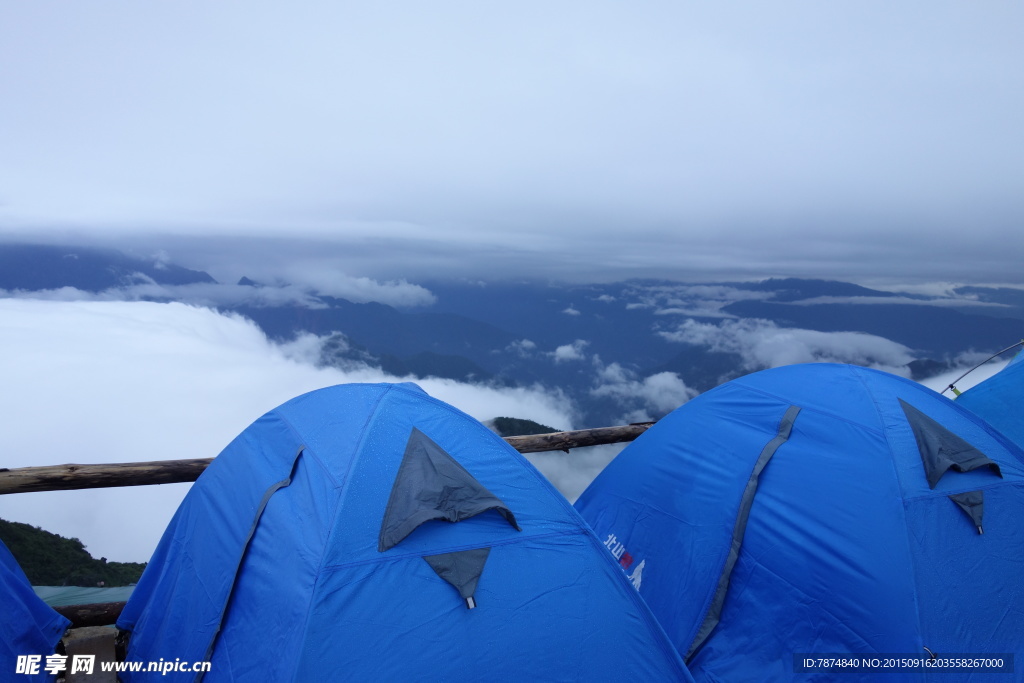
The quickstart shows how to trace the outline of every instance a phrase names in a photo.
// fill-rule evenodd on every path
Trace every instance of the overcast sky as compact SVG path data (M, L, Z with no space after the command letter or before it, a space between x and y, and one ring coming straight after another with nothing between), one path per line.
M1024 281L1018 262L1024 242L1024 5L1018 2L701 2L341 2L239 3L33 0L0 5L0 238L105 243L168 256L226 280L240 276L270 277L306 267L383 280L418 279L445 274L610 280L645 274L687 280L803 275L867 281Z

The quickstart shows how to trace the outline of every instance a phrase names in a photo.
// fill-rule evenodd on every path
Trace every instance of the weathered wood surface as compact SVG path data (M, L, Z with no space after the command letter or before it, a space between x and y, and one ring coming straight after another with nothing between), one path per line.
M51 466L0 469L0 494L148 485L187 482L195 481L211 462L213 458L146 462L97 464L70 464ZM530 453L561 450L566 452L574 448L632 441L649 428L652 422L629 425L535 435L505 437L507 442L522 453Z
M521 453L528 453L560 450L568 452L570 449L590 446L632 441L649 428L654 423L640 423L637 424L535 435L505 437L506 441Z
M195 481L210 463L212 458L199 459L107 464L74 464L6 469L0 469L0 494L45 491L114 487L187 482Z
M71 628L77 628L93 626L101 626L114 624L125 606L126 602L111 602L61 606L54 607L53 609L71 621Z

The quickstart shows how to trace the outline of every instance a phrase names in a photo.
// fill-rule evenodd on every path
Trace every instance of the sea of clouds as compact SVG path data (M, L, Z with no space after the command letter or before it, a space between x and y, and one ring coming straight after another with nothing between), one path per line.
M11 468L76 463L131 462L216 456L239 432L261 415L297 395L323 387L348 382L416 381L425 391L481 420L507 415L572 428L572 407L559 393L537 388L496 388L436 378L423 379L394 377L356 363L344 370L316 366L317 345L307 338L280 346L271 341L249 320L179 303L63 301L0 298L0 375L4 380L0 403L5 425L0 437L3 466ZM81 539L93 555L119 561L146 561L189 484L21 494L0 496L0 518L28 523L62 535Z
M48 298L0 298L0 377L4 378L0 407L7 427L0 431L1 464L7 468L75 463L131 462L212 457L261 414L300 394L339 383L415 381L430 394L483 421L499 416L512 416L567 429L573 428L574 406L560 391L538 386L515 388L466 383L445 379L390 376L355 359L341 368L320 365L321 339L308 334L285 344L273 343L251 320L184 303L78 300L66 294ZM0 518L27 523L83 541L93 556L118 561L146 561L190 484L0 495ZM724 320L718 325L688 321L665 333L666 338L740 353L748 370L812 361L856 362L903 374L910 350L883 338L851 333L825 333L780 328L766 321ZM554 362L584 362L594 367L594 395L613 397L624 406L624 421L641 421L669 411L697 395L673 372L642 378L616 363L605 364L579 340L552 353ZM573 501L623 446L619 445L527 456L566 497ZM986 365L957 385L963 390L995 373L1003 364ZM961 373L953 372L927 381L933 389L942 390Z

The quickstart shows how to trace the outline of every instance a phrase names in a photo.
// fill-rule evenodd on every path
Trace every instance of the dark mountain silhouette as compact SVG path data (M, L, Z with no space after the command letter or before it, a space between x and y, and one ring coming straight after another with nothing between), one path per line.
M159 284L178 285L197 283L216 283L214 279L206 273L159 261L134 258L114 250L93 248L14 244L0 244L0 289L43 290L70 287L90 292L97 292L151 280Z

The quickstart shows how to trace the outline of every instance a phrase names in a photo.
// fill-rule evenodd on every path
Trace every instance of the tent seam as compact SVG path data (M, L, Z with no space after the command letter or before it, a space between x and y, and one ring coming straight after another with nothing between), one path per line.
M668 645L668 656L678 664L678 668L683 672L690 673L680 653L666 633L664 628L652 612L650 607L640 594L639 590L630 584L620 581L616 584L620 586L629 594L629 598L638 609L649 629L653 632L662 635L662 643ZM584 534L599 554L609 557L609 561L613 561L606 548L588 526ZM625 573L619 564L614 562L613 571L625 578ZM666 653L666 649L659 644L661 650Z
M283 423L296 440L294 441L301 446L303 452L319 462L323 465L320 459L313 450L305 444L305 440L295 427L290 419L283 413L279 411L280 406L265 415L272 415ZM334 482L334 478L326 467L324 467L325 472L330 480Z
M212 635L203 658L206 662L212 661L217 643L220 639L221 632L231 606L238 578L249 551L250 544L258 528L263 515L272 498L278 491L291 485L300 458L306 447L300 445L292 460L287 478L274 483L265 492L258 506L249 530L243 542L241 553L234 568L223 606L217 618L216 629ZM206 671L200 671L194 679L197 683L203 680Z
M883 432L867 424L855 421L836 413L830 411L826 411L813 407L800 406L802 411L806 410L821 415L825 415L843 422L874 433L881 433ZM754 387L744 384L740 384L744 390L750 391L776 400L787 405L793 405L793 401L783 396L766 391L758 387Z
M754 504L760 477L778 450L788 442L791 436L793 427L801 411L801 406L790 405L779 419L776 428L776 433L765 445L753 463L750 474L744 483L744 487L741 491L729 544L712 593L703 603L700 612L703 616L691 638L688 648L684 656L687 661L694 657L718 625L728 592L732 573L739 559L742 548L748 520Z
M1013 480L1004 480L991 483L984 486L972 486L962 489L964 490L933 491L911 498L903 498L904 502L909 503L936 498L944 498L953 495L975 491L983 491L1001 488L1005 486L1014 487L1024 487L1024 482Z
M553 537L579 535L585 535L587 530L580 528L570 530L530 535L518 535L498 542L488 542L485 546L479 543L456 546L429 551L431 555L457 552L463 550L509 545L526 541ZM389 555L382 553L378 557L340 564L324 565L321 571L333 571L358 566L380 563L392 560L415 558L421 558L425 556L423 552L405 552L407 553Z
M888 451L888 464L893 473L894 481L896 485L900 502L899 510L902 517L902 528L905 541L905 551L911 567L911 592L917 629L917 641L923 645L924 631L921 619L921 610L917 584L918 568L910 537L907 510L908 501L903 494L902 484L896 464L897 458L889 437L889 430L885 429L886 420L874 392L855 367L850 366L850 372L863 387L875 409L879 422L883 428L882 435Z
M313 605L322 574L325 568L325 560L338 524L338 518L343 508L343 502L352 471L364 444L370 425L376 416L383 400L395 385L388 385L378 398L363 424L359 434L359 440L349 463L344 479L339 486L336 481L333 488L336 492L334 499L336 507L332 516L331 526L321 552L320 560L309 596L305 617L303 621L301 642L305 642L310 623ZM328 469L317 456L315 459L322 470L329 473ZM297 662L291 680L296 683L299 667Z

